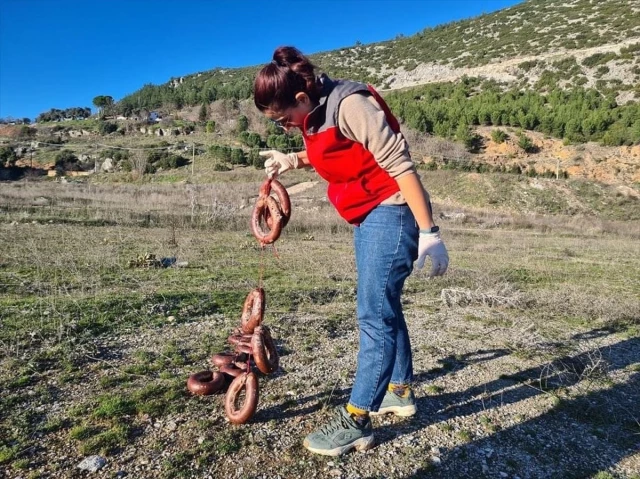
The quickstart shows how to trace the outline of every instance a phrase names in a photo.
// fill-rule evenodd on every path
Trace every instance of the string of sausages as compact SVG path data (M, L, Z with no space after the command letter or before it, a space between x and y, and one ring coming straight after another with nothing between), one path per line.
M226 351L213 355L211 362L219 371L204 370L188 376L187 389L196 395L208 395L225 392L225 412L231 423L242 424L250 420L256 412L259 398L259 389L258 378L253 368L266 375L276 372L279 366L279 358L276 346L268 327L262 324L265 310L265 291L260 287L251 291L245 299L240 324L227 339L233 347L233 351ZM291 203L287 192L283 185L274 179L267 179L260 187L259 196L251 216L251 230L262 247L275 242L279 237L291 214Z
M291 203L287 192L283 185L278 181L274 179L267 179L260 187L258 199L252 213L250 227L253 234L262 246L275 242L279 237L282 230L288 222L291 214ZM275 193L275 198L271 193Z

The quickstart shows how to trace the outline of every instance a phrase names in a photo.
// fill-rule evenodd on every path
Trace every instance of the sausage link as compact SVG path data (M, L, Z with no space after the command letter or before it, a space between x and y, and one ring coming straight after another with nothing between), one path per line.
M291 215L291 205L290 198L286 189L280 182L276 180L272 180L271 184L271 188L275 194L279 204L279 208L283 216L282 227L283 229L287 224Z
M244 343L246 344L250 343L250 342L252 338L252 334L233 334L228 337L228 342L233 345L235 346L235 345Z
M248 361L235 361L234 365L244 371L249 371L251 367L255 366L255 363L253 359L252 359Z
M252 348L251 343L237 343L235 347L235 351L239 353L252 354L253 352Z
M193 394L200 395L210 395L223 389L226 383L224 375L218 372L205 371L201 371L190 376L187 382L187 387Z
M281 233L283 225L283 216L275 199L270 196L265 197L259 197L254 208L251 219L250 227L253 234L258 240L262 246L275 242L279 237ZM268 230L268 224L266 230L262 228L261 221L267 222L267 211L271 218L272 227Z
M259 196L264 197L266 197L270 195L272 182L276 181L278 181L270 178L267 178L261 185L259 191Z
M244 424L253 417L257 408L259 393L258 380L256 375L252 372L247 373L245 372L236 377L230 385L225 397L225 412L230 421L235 424ZM244 402L240 408L236 406L243 388L245 392Z
M276 347L269 330L266 326L259 326L255 329L251 343L251 346L256 367L264 374L270 374L276 371L279 366L279 358Z
M245 301L241 318L241 329L244 335L251 335L256 327L262 323L265 309L265 293L263 288L256 288L249 293L245 300Z
M226 352L222 352L224 353L219 353L212 356L211 361L214 366L221 367L233 363L236 359L237 355L234 353Z
M231 377L231 378L235 378L236 377L245 371L245 369L240 368L234 364L229 364L231 365L227 365L220 367L220 372Z

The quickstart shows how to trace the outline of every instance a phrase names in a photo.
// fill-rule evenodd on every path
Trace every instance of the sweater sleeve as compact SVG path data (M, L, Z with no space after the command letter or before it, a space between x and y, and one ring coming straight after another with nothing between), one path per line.
M408 145L403 135L392 130L388 123L384 112L372 95L356 93L345 97L340 104L338 115L338 126L341 133L347 138L362 144L373 156L380 166L396 179L415 171L415 166L410 156Z

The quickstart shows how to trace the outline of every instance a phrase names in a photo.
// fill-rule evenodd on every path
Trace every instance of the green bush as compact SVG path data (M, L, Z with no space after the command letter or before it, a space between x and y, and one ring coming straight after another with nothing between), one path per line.
M262 169L264 165L264 160L259 154L259 149L255 148L251 150L250 151L247 157L247 162L251 165L257 169Z
M4 166L8 167L12 167L18 159L16 154L13 148L9 146L0 146L0 169Z
M248 116L242 115L238 118L236 129L238 133L243 132L247 130L249 126L249 121L247 117Z
M247 160L245 154L243 150L238 148L234 148L236 149L232 149L231 156L231 163L235 165L245 165L247 164Z
M508 134L502 130L498 129L492 131L491 136L492 140L496 143L500 144L505 142L508 137Z
M20 139L26 139L35 137L35 136L37 132L36 128L33 128L25 125L21 125L18 131L17 138Z
M582 60L582 65L590 68L599 65L606 63L611 60L617 58L617 54L611 52L609 53L596 53Z
M100 121L98 124L98 130L99 134L104 135L102 136L107 135L116 131L117 131L118 127L116 123L112 122L104 121Z
M518 142L518 146L524 151L528 153L534 152L535 150L535 146L532 141L527 135L523 134L519 138Z
M148 155L147 172L151 173L156 171L160 168L165 169L174 169L188 164L188 160L182 156L163 150L156 150L158 151L153 151Z
M77 157L72 151L64 149L57 154L54 159L55 163L55 168L58 172L62 174L67 171L81 171L81 168L79 164L79 160Z
M520 63L517 67L527 72L534 68L538 65L538 61L536 60L531 60L533 61L528 61Z

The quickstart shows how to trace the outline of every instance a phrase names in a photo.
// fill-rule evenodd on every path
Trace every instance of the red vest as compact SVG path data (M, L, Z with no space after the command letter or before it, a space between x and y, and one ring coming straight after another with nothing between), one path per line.
M349 95L364 91L372 94L385 113L387 121L394 132L399 132L400 128L397 120L393 115L384 101L372 87L360 83L338 80L334 82L324 75L322 78L324 89L319 106L310 113L304 120L303 136L309 161L319 175L328 182L328 198L342 217L351 224L360 224L368 214L372 210L383 201L399 191L398 183L383 169L378 164L373 156L362 144L346 138L342 135L338 127L338 109L341 101Z

